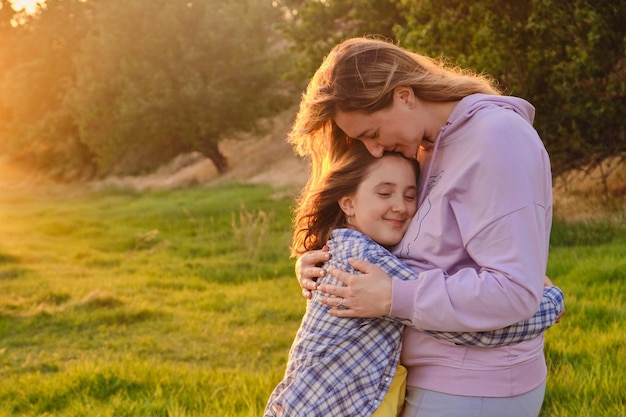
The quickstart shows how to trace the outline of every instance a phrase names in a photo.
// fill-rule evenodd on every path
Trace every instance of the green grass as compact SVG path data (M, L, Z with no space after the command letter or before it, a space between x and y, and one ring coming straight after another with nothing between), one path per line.
M567 312L562 322L547 332L546 352L549 368L548 386L543 416L559 417L566 416L626 416L626 372L623 367L626 362L626 250L626 224L594 222L572 224L556 221L553 228L548 274L565 291Z
M282 376L288 350L304 309L288 250L291 229L290 212L294 196L279 197L277 191L267 187L235 185L140 193L111 190L96 192L67 188L43 194L0 194L0 416L260 416L268 395ZM622 369L626 361L624 324L626 312L626 225L597 223L571 224L555 222L548 274L566 293L567 316L547 334L546 350L550 371L543 416L626 416L624 397L626 384Z

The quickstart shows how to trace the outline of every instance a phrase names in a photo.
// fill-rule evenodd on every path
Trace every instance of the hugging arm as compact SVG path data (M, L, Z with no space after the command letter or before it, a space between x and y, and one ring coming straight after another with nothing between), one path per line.
M392 275L394 279L407 280L417 280L417 275L393 255L383 256L377 254L369 253L368 260L363 259L351 261L352 266L365 274L357 275L335 269L331 270L332 274L349 287L345 287L323 285L320 290L337 296L322 297L322 302L332 307L329 311L330 314L342 317L371 317L379 314L372 309L374 304L380 304L381 292L376 286L382 281L390 282ZM458 344L482 347L496 347L529 340L539 336L558 321L564 312L564 294L547 279L546 286L543 291L543 295L538 311L530 318L500 329L480 332L450 332L427 330L423 330L432 336ZM322 276L326 271L309 263L318 258L330 255L326 253L317 252L301 259L296 269L301 285L303 281L309 283L307 289L314 289L317 285L308 277L317 276ZM373 297L378 299L379 303L360 302L361 300L350 295L348 288L357 286L362 289L367 290L372 289ZM405 325L420 328L407 319L402 319L386 316L391 320L398 321ZM338 306L337 297L341 297L349 308L341 309L333 308Z
M494 347L512 344L532 339L539 336L558 321L565 310L564 305L564 294L557 286L550 286L543 289L543 296L539 309L534 316L529 319L498 330L479 332L447 332L427 331L425 332L437 338L449 341L456 344L469 345L480 347ZM409 325L404 319L402 323Z

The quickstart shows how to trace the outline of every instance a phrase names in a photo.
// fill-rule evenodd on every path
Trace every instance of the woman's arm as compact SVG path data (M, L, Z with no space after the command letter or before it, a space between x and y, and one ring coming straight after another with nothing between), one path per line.
M319 290L332 295L320 298L322 302L331 307L329 314L339 317L379 317L388 315L391 307L391 279L382 267L363 260L351 260L351 265L365 274L356 275L336 269L330 269L330 273L349 286L320 285ZM506 345L532 339L539 336L558 321L565 312L564 303L564 295L558 287L553 286L550 280L546 277L542 300L538 311L531 318L497 330L478 332L445 332L430 330L424 330L435 337L458 344L482 347L494 347ZM396 319L406 325L417 327L410 320ZM343 308L336 308L341 299ZM353 296L359 294L358 298Z
M435 337L449 341L453 343L481 347L496 347L520 342L538 337L554 324L558 323L560 319L565 312L564 303L564 294L558 287L554 286L544 288L542 301L539 309L534 316L527 320L519 322L504 328L492 331L467 333L459 332L447 332L425 331Z

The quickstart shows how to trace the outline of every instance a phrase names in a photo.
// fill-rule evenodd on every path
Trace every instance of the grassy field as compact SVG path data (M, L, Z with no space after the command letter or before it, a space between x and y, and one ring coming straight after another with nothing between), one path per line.
M294 197L268 187L231 185L215 187L138 193L111 190L95 192L66 189L32 195L17 193L0 195L0 416L260 416L267 397L282 375L287 353L304 309L287 250L290 239L290 209ZM555 223L548 275L566 292L567 316L547 333L546 352L550 370L543 417L626 416L624 365L626 361L626 223L620 222Z

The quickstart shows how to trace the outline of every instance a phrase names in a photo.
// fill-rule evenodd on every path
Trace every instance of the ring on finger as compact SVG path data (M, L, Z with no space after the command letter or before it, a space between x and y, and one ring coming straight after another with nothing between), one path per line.
M345 299L343 297L337 306L338 309L344 309L348 308L344 303Z

